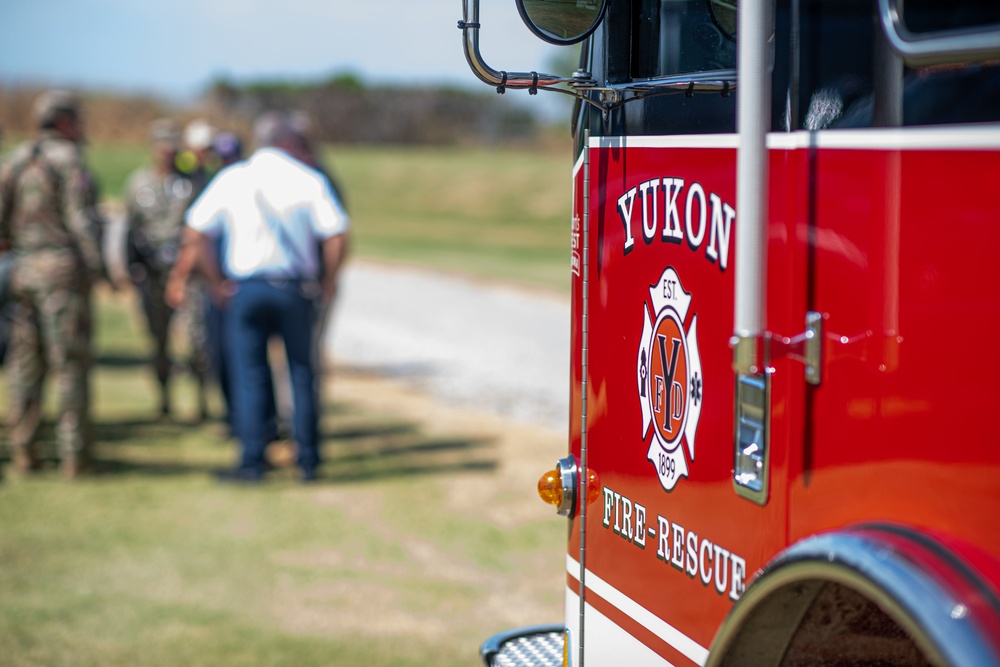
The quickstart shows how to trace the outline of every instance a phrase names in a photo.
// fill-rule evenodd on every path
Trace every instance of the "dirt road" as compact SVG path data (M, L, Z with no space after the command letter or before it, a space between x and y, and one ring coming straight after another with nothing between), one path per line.
M568 415L569 332L569 295L536 292L500 285L466 280L433 271L353 261L345 270L340 297L327 336L327 349L339 365L390 378L419 389L440 400L527 424L542 426L565 434Z
M539 500L534 489L539 476L565 454L567 445L569 297L458 279L437 272L354 261L347 269L325 345L335 363L329 390L347 408L412 421L429 442L467 442L475 445L435 453L458 458L439 461L443 473L423 478L419 486L436 500L424 506L412 493L406 497L428 517L457 517L478 527L460 538L462 549L448 549L419 533L405 540L415 578L430 590L460 583L474 590L468 606L449 615L425 615L420 622L385 611L398 608L396 603L377 605L378 613L357 617L358 606L345 607L370 630L398 633L405 622L414 638L429 642L456 641L474 662L475 646L493 632L526 625L559 622L564 612L565 522ZM364 488L335 486L325 491L333 503L373 513L357 517L362 526L379 526L387 519L380 509L379 495L357 501ZM330 451L341 451L346 444L334 437ZM500 567L488 565L495 558L506 564ZM350 412L338 417L338 421L350 420ZM467 550L482 552L470 560ZM351 621L337 616L337 624Z

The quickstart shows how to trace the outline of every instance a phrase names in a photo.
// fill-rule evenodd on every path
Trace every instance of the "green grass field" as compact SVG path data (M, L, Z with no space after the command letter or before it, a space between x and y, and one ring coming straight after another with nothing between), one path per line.
M148 345L133 296L103 292L97 298L96 368L92 377L101 475L67 484L58 475L54 460L36 477L21 479L8 472L0 486L0 664L5 666L87 667L263 665L452 666L476 664L478 643L496 631L520 625L557 621L562 616L565 523L534 496L534 481L566 447L559 436L455 412L382 380L340 373L327 388L321 426L325 463L317 486L298 485L292 468L279 468L262 488L231 488L214 482L212 470L233 463L236 444L222 437L220 423L194 424L193 382L180 373L173 389L179 420L165 423L154 420L156 401L151 373L144 362ZM346 188L355 224L356 256L405 262L563 290L568 238L569 159L563 155L457 150L337 149L330 152L330 163ZM141 150L94 147L90 157L109 195L117 191ZM42 432L44 452L54 451L51 426Z
M336 148L326 151L327 162L342 182L354 224L358 256L425 265L456 272L569 291L570 189L570 158L568 144L566 151L530 152L513 150Z
M51 424L41 434L46 467L34 477L20 478L8 468L0 487L0 662L7 666L101 666L357 665L366 667L475 664L478 644L490 634L509 627L559 619L565 524L533 495L534 480L565 447L558 437L472 415L452 413L383 380L343 373L327 386L321 429L325 461L317 485L299 485L293 467L279 467L261 487L235 488L215 482L212 471L235 462L235 443L222 437L220 422L194 423L193 382L180 373L173 389L178 417L167 423L156 420L156 401L134 298L105 292L98 297L97 362L92 379L100 474L69 483L58 474Z
M567 138L564 146L535 150L419 147L402 148L327 146L322 157L342 187L353 220L354 256L390 262L399 262L566 292L569 288L570 199L571 144ZM146 160L143 147L122 145L96 145L88 148L88 160L99 179L105 198L121 199L128 173Z

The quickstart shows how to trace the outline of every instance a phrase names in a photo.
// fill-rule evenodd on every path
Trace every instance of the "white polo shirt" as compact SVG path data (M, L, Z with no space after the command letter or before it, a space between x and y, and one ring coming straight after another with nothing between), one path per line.
M341 203L323 175L277 149L265 148L257 151L248 159L222 170L189 209L185 221L192 229L221 240L221 269L227 277L238 280L256 277L313 279L320 275L319 242L348 230L350 221Z

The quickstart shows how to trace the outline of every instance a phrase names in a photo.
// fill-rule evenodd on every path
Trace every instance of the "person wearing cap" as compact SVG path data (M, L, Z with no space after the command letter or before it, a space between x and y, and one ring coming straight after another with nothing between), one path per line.
M202 191L219 167L218 160L213 151L213 147L216 131L214 127L204 119L196 118L185 125L182 137L183 141L181 149L177 153L175 161L178 171L187 176L194 184L196 196Z
M225 337L225 312L222 306L209 298L205 317L207 338L212 371L219 388L223 404L224 415L230 435L235 433L232 411L232 391L229 378ZM212 144L212 152L217 158L222 169L243 160L243 142L237 134L227 131L222 131L215 134ZM221 254L221 245L217 240L215 252L218 258ZM269 405L270 411L275 412L273 398Z
M230 131L220 131L214 137L212 143L212 151L217 156L221 168L231 165L239 161L243 158L243 143L239 136L235 133Z
M13 271L13 261L14 257L7 244L0 243L0 365L2 365L5 358L9 339L10 281ZM0 149L2 149L3 131L4 126L0 125Z
M216 303L210 298L206 302L205 317L205 330L212 374L218 384L223 402L224 418L230 435L237 431L231 406L233 401L228 369L225 329L225 312L222 304ZM211 153L218 165L220 170L236 163L243 159L243 142L236 133L229 131L220 131L214 134L211 147ZM269 438L270 442L279 438L278 414L274 391L273 383L268 382L267 393L270 397L266 408ZM215 253L217 259L221 254L221 244L217 239ZM189 287L187 298L191 299L192 293Z
M15 254L10 297L15 301L9 352L6 360L9 389L8 435L15 469L25 475L39 468L36 439L41 417L45 376L51 371L58 394L56 431L63 475L70 479L91 468L93 438L90 411L89 374L91 366L91 285L108 276L100 248L104 222L96 211L97 187L86 165L82 149L83 126L78 99L70 92L55 90L44 92L33 105L38 136L20 146L0 167L0 242Z
M347 211L347 203L343 190L331 173L321 162L310 138L312 131L312 122L309 116L301 111L291 111L288 116L289 122L293 132L290 147L292 156L321 174ZM323 369L323 353L327 327L332 313L335 296L323 304L321 309L317 312L313 335L313 351L317 366L321 373ZM346 238L341 247L341 252L347 254L349 244ZM322 383L318 384L322 389Z
M205 275L216 299L229 301L225 310L237 433L242 449L239 465L218 475L221 480L252 483L262 481L265 469L264 451L268 443L266 411L268 372L267 340L274 334L283 338L292 384L294 403L293 429L302 481L314 481L320 461L316 377L311 340L317 304L329 301L335 292L342 256L341 250L351 222L325 178L290 155L295 131L283 114L265 114L255 124L255 138L259 148L249 159L221 171L189 210L185 221L190 232L168 286L168 298L175 304L184 298L187 279L197 265ZM221 267L215 262L214 242L221 238L223 251Z
M152 163L133 172L128 179L124 197L126 208L127 238L127 258L130 278L138 291L153 343L152 363L159 389L159 413L162 418L169 418L171 413L170 387L169 383L172 364L169 339L170 325L174 312L165 301L166 281L178 255L185 212L195 197L195 187L190 178L179 172L174 163L180 147L180 131L171 119L163 118L152 122L150 133ZM199 406L203 414L208 410L203 390L199 395Z
M201 419L208 417L206 395L207 388L213 377L213 362L208 322L209 298L206 285L199 277L189 283L187 300L179 313L184 324L190 350L189 369L197 384ZM214 151L215 128L203 118L196 118L185 125L183 132L183 146L175 161L178 168L192 183L194 190L193 200L197 198L220 168L219 160Z

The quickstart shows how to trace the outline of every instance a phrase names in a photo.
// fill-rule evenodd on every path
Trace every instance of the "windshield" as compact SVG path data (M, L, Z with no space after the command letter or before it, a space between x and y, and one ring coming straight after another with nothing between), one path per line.
M633 39L631 73L632 79L648 79L681 74L736 68L736 55L734 36L729 30L735 28L735 13L736 1L708 3L704 0L634 0L632 13Z

